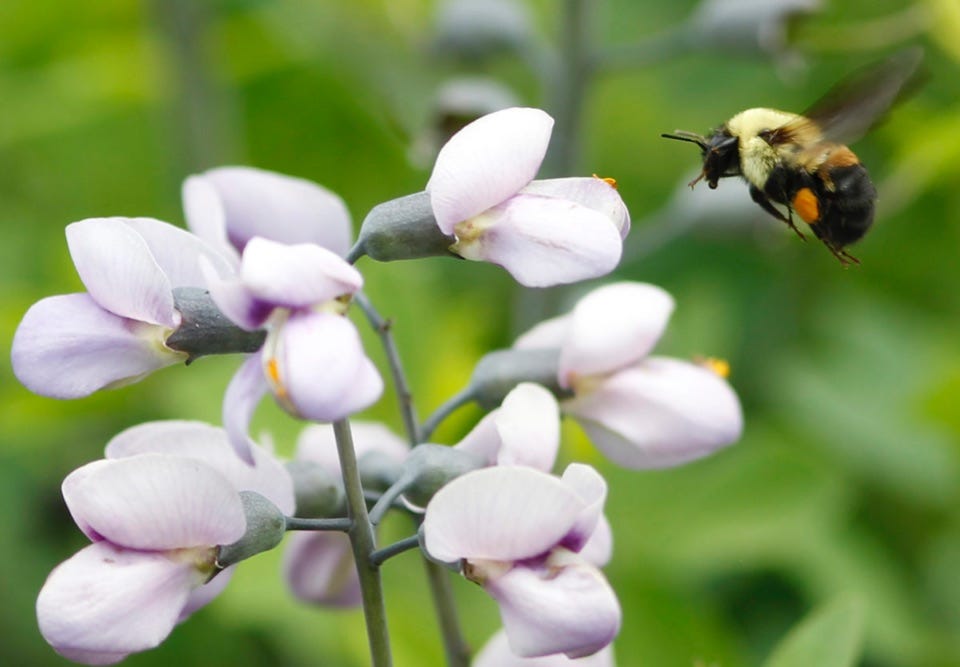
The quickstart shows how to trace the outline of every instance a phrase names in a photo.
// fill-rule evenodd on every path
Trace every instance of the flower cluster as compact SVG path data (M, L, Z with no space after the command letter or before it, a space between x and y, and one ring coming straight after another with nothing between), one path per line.
M490 411L452 447L428 441L433 428L419 428L385 324L380 327L404 412L407 442L378 424L346 419L377 402L385 386L347 312L358 301L372 323L379 318L361 292L363 277L354 265L363 255L382 261L449 254L502 266L522 285L542 287L604 276L616 267L631 220L612 180L593 177L534 180L547 149L554 120L538 109L510 108L484 116L456 133L440 151L425 191L384 203L369 212L354 243L349 212L338 196L308 181L240 166L216 169L186 179L182 200L189 232L149 218L102 218L79 221L66 228L71 256L87 292L44 298L27 311L13 341L14 373L31 391L58 398L76 398L138 380L161 367L215 353L247 354L223 396L223 428L189 421L155 422L132 427L107 444L106 457L73 471L63 483L63 497L77 525L93 543L52 571L36 607L42 634L59 653L80 663L108 664L157 645L181 622L223 589L236 563L277 545L286 531L297 531L286 543L283 575L296 598L312 604L349 608L380 596L378 569L390 556L412 547L481 586L499 605L503 629L477 657L477 665L612 665L611 643L622 625L619 601L600 569L612 558L612 530L603 513L607 484L592 466L573 462L556 476L562 416L574 418L608 459L631 468L658 468L693 461L737 440L743 427L739 400L724 378L696 363L650 355L675 306L669 294L651 285L622 282L599 287L582 298L569 314L542 323L516 340L514 348L480 361L465 395ZM294 460L283 465L248 435L254 411L267 392L294 418L315 423L303 429ZM411 537L378 550L375 526L390 509L404 512L417 528Z

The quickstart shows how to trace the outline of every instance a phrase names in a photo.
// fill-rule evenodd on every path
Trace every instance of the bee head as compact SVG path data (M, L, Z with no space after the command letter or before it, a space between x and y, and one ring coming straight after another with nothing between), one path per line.
M700 179L705 179L711 189L715 189L720 178L727 176L732 176L740 174L739 151L739 142L737 137L731 135L725 127L717 130L708 137L685 131L679 130L672 134L662 134L661 137L694 143L700 147L703 160L703 166L701 174L689 184L692 188Z

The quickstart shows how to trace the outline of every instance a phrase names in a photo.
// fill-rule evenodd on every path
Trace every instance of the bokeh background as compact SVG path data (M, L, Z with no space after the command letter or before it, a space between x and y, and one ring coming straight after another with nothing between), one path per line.
M455 118L438 123L437 94L456 76L486 76L506 87L519 103L551 109L573 150L551 163L616 178L635 223L618 277L653 282L672 292L679 306L659 351L679 356L713 355L729 359L747 419L743 441L705 461L670 471L630 472L609 465L567 424L564 457L590 461L608 477L617 553L607 571L624 607L624 627L615 645L620 666L743 666L760 665L781 637L809 611L844 595L860 599L865 615L862 667L946 667L960 665L960 112L960 4L954 0L737 1L631 0L518 2L484 37L482 20L462 21L440 0L98 0L5 0L0 6L0 342L6 350L22 313L44 295L82 290L64 243L63 226L86 217L145 214L182 225L179 184L190 173L221 164L248 164L310 178L342 194L358 223L374 204L424 188L436 140ZM856 147L882 191L876 227L855 250L863 266L846 270L817 242L800 243L783 225L763 216L734 182L692 192L682 185L697 172L697 150L657 136L677 128L706 131L747 106L774 106L799 112L846 73L913 42L926 46L926 85ZM218 423L222 393L239 360L221 357L163 371L136 385L68 403L34 396L16 383L6 354L0 357L0 662L6 665L63 665L36 630L34 599L48 572L85 543L62 504L58 485L69 471L100 456L107 439L126 427L149 419L192 418ZM525 293L498 267L438 259L387 265L361 260L371 300L391 319L423 417L461 386L479 356L576 297L575 289ZM314 610L293 600L281 586L278 550L243 565L226 593L180 628L157 650L129 658L128 665L364 665L368 660L360 613ZM385 576L390 627L398 666L440 665L442 654L420 564L412 552L387 563ZM549 71L577 44L563 28L566 14L580 4L586 13L576 21L602 58L591 82L563 103L563 80ZM498 626L496 607L482 591L461 579L455 583L468 637L478 647ZM288 455L300 426L267 404L255 420ZM453 443L480 415L470 407L442 426L437 439ZM401 427L391 394L366 415ZM405 521L388 521L385 540L404 535ZM372 356L382 361L375 339L367 337Z

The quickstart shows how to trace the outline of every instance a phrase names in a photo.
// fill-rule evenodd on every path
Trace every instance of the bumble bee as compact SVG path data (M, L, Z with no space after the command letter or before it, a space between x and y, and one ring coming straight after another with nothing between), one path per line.
M693 186L703 178L713 190L721 178L741 175L748 183L752 199L765 211L784 222L804 240L804 235L793 223L793 212L801 218L843 265L860 262L844 248L862 237L872 225L877 193L866 169L846 144L862 136L896 100L916 70L923 52L918 48L900 52L888 59L838 84L803 115L766 108L753 108L740 112L707 136L680 130L662 137L698 144L703 156L702 172L688 185ZM787 216L776 208L773 203L785 205Z

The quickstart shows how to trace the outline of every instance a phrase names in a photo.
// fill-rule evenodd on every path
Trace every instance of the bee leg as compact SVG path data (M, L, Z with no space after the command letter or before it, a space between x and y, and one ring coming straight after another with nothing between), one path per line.
M771 204L770 199L759 189L751 184L750 189L751 198L765 211L777 219L785 223L799 236L801 240L806 241L806 237L794 224L792 218L792 212L788 206L789 218L785 216Z
M841 247L839 247L830 242L825 239L821 239L830 251L840 262L845 268L851 265L860 265L860 261L854 256Z

